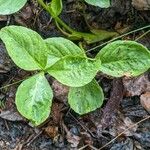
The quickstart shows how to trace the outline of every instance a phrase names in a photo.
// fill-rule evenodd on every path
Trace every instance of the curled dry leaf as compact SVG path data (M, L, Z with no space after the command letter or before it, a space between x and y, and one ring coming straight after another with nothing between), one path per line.
M147 92L145 91L149 91L150 93L150 82L148 78L148 74L147 74L134 78L124 78L123 80L124 88L124 92L125 96L137 96L142 95L140 94Z
M146 92L146 93L141 95L140 100L142 106L150 113L150 92Z

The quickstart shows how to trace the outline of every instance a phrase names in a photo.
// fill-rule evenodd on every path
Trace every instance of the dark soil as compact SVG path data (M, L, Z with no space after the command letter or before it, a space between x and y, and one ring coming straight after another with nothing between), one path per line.
M135 126L124 133L114 141L105 147L106 150L150 150L150 118L138 124L135 123L149 116L150 112L141 105L140 99L141 95L150 91L150 71L139 77L132 79L123 78L119 79L114 79L99 73L96 78L99 82L103 89L105 94L105 101L102 107L86 115L80 116L71 110L68 105L66 96L68 91L66 87L57 82L52 77L47 77L54 90L55 96L53 101L52 112L48 120L42 125L36 128L31 126L31 124L25 119L18 114L14 103L15 93L19 83L2 89L0 91L0 150L55 150L82 149L91 149L95 150L102 147L126 129L135 124ZM150 24L150 10L136 10L131 3L131 0L112 0L112 6L107 9L102 9L98 7L87 5L80 0L63 0L63 12L60 17L70 26L78 31L89 32L89 27L96 29L103 29L109 31L115 31L121 34ZM1 28L7 25L22 25L37 31L43 38L58 36L62 36L65 37L56 27L52 18L33 1L29 0L27 5L19 12L10 16L0 16L0 28ZM4 45L0 41L0 86L2 87L26 78L32 74L17 68L7 55ZM124 37L123 39L129 39L134 40L147 31L148 31L148 28ZM141 38L138 42L140 42L150 49L150 33ZM89 49L106 41L102 41L91 45L84 44L85 49ZM96 54L98 50L89 52L91 56ZM78 44L78 40L74 42Z

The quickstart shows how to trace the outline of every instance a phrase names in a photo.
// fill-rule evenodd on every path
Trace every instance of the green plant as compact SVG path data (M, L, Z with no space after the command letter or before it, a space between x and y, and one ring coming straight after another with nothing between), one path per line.
M114 32L110 32L103 30L95 30L90 28L90 32L89 33L81 32L75 30L68 26L64 21L59 18L59 16L61 12L63 7L62 2L62 0L53 0L49 3L47 4L42 0L37 0L37 1L52 17L54 19L57 26L60 31L68 37L68 39L73 40L84 40L87 44L91 44L99 41L108 39L114 37L118 35L118 33ZM106 4L106 1L107 0L102 0L105 1L105 2L101 3L101 2L94 3L94 1L90 2L92 4L98 4L102 6L102 7L106 7L107 4L108 7L108 1Z
M62 0L53 0L49 3L44 3L44 0L37 0L37 1L54 19L57 26L60 31L68 37L68 39L75 40L82 40L87 41L85 42L89 44L94 43L103 40L111 38L118 35L116 32L110 32L103 30L96 30L90 29L90 33L79 32L75 30L70 27L58 17L62 11L63 7L62 2ZM12 14L18 11L24 6L27 1L28 0L1 0L0 3L0 15L7 15ZM97 3L105 6L106 6L106 2L104 3Z
M53 93L51 88L49 84L44 75L46 72L63 84L70 87L68 98L68 102L73 110L81 115L89 112L94 110L102 105L104 98L104 96L101 88L97 82L94 78L98 71L102 71L104 73L115 77L130 76L136 76L146 71L150 68L150 53L147 48L136 42L132 41L117 41L113 42L102 48L95 58L88 58L85 53L83 49L81 49L76 45L72 42L66 39L60 37L54 38L50 38L43 40L39 34L31 30L24 27L18 26L10 26L3 28L0 32L0 37L3 41L7 49L8 53L17 66L25 70L32 71L39 70L39 73L33 76L22 82L17 91L16 96L16 105L19 112L25 117L31 121L33 125L37 126L43 122L47 119L50 113L50 108L52 104Z
M101 7L102 8L108 8L110 5L110 0L85 0L86 2L92 5Z
M18 11L24 6L27 1L28 0L0 0L0 15L7 15L12 14Z

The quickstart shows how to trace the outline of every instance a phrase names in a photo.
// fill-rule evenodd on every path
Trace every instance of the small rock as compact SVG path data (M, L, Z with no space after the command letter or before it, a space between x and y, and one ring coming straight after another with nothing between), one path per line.
M146 92L146 93L141 95L140 98L141 105L149 112L150 112L150 92Z

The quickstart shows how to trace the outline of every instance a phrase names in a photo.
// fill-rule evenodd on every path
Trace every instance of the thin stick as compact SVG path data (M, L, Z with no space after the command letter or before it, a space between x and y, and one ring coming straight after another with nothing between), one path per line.
M150 33L150 30L148 30L148 31L142 34L142 35L135 39L135 41L137 41L144 37L145 36L149 33Z
M142 122L146 121L146 120L150 119L150 115L145 118L134 124L128 128L124 130L124 131L119 134L113 139L109 142L100 148L99 150L101 150L110 144L123 134L130 129L134 127Z
M82 150L89 146L88 144L86 145L85 145L82 147L77 150Z
M11 84L9 84L0 88L1 91L3 89L11 86L19 83L25 80L26 79L22 79L22 80L17 81Z
M101 47L111 42L123 37L128 35L139 31L147 28L150 28L150 25L146 26L145 26L134 30L126 33L117 37L112 39L108 41L103 43L103 44L96 46L86 51L87 52L89 52Z

